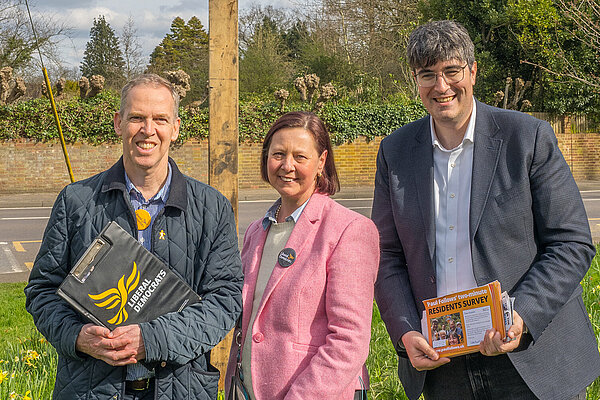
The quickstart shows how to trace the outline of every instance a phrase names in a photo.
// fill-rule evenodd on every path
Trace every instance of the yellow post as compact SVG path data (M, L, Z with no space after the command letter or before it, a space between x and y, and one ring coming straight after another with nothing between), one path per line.
M229 199L234 209L237 226L238 214L238 114L239 110L238 67L238 0L209 0L209 184L217 189ZM226 338L216 346L212 353L212 362L221 372L220 388L222 388L232 337L231 331Z
M75 181L68 154L58 114L51 87L50 81L45 67L42 68L50 100L54 115L55 121L59 134L61 144L65 160L70 178L71 183L75 182Z
M38 52L46 85L51 103L61 143L62 148L70 178L72 184L75 181L67 151L65 142L57 110L52 91L50 82L46 68L44 66L42 57L41 52L38 45ZM37 43L37 36L29 8L27 0L25 0L25 3L27 10L33 33Z

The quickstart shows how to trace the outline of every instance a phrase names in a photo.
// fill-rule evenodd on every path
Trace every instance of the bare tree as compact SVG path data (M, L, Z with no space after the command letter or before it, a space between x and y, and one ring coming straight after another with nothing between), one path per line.
M292 24L291 12L288 10L280 8L276 8L270 5L264 7L256 3L252 3L249 8L240 11L239 22L239 41L241 49L244 50L250 45L256 35L256 31L264 25L267 20L271 22L280 29L285 30L289 29Z
M354 63L371 76L377 77L382 88L388 88L393 91L402 90L416 95L416 87L412 79L412 75L405 60L406 44L410 33L417 23L417 0L306 0L302 8L306 13L305 18L311 22L311 28L315 36L320 36L333 53L343 54L348 63Z
M574 39L578 40L585 46L600 54L600 3L596 0L557 0L557 6L564 16L573 22L573 29L566 28ZM600 90L600 69L596 68L591 72L575 65L571 62L570 58L566 52L562 50L560 43L557 41L555 44L556 48L555 52L557 58L560 62L561 69L524 60L520 62L535 66L551 74L572 80ZM600 58L596 57L596 67L600 62Z
M38 41L35 40L23 0L0 0L0 67L8 66L20 73L39 61L35 53L39 47L45 59L56 65L60 65L61 61L56 50L56 45L70 34L71 29L55 16L47 14L36 14L34 9L32 14Z
M571 30L572 35L580 40L587 45L596 50L600 50L600 3L596 0L572 0L570 1L558 0L558 3L565 16L572 20L577 28L576 30Z
M124 67L125 77L128 80L142 72L143 69L146 63L142 55L142 49L134 22L133 18L130 14L125 24L122 31L120 40L125 63Z

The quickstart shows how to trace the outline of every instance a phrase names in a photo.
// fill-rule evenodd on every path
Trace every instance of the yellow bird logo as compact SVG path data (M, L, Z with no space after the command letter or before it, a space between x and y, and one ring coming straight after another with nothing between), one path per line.
M115 316L106 322L115 325L119 325L128 319L128 314L124 307L127 304L128 296L137 286L140 278L140 273L137 269L135 261L133 264L133 270L125 282L125 274L119 279L117 288L111 288L97 295L87 294L93 301L100 301L94 304L101 308L112 309L119 305L120 305L119 310Z

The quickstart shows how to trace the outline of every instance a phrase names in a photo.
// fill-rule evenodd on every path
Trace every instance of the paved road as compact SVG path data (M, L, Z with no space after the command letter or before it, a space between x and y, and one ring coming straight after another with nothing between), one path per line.
M51 211L51 206L36 207L26 206L21 207L17 204L13 207L0 207L0 282L12 282L26 280L41 244L41 239ZM265 211L274 202L274 197L269 199L245 200L239 201L239 242L241 247L243 236L250 223L264 215ZM362 214L369 217L372 203L371 196L355 198L337 199L341 204Z
M18 196L10 198L0 196L0 282L14 282L26 280L40 246L42 236L50 214L53 198L45 199L21 200ZM276 197L274 192L269 191L255 192L249 196L239 196L246 199L239 202L239 242L241 246L243 236L248 226L252 221L261 217ZM600 243L600 183L579 184L588 216L595 243ZM363 188L343 192L335 196L336 200L343 205L369 217L372 204L372 188ZM48 197L53 195L44 195Z

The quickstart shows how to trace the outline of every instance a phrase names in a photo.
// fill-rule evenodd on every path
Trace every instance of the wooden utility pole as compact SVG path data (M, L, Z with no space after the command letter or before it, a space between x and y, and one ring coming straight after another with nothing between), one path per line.
M237 227L238 215L238 115L239 108L238 67L238 0L209 0L209 158L209 184L216 188L228 198L233 206ZM222 389L232 336L232 332L212 351L212 362L221 372L221 379L219 385Z

